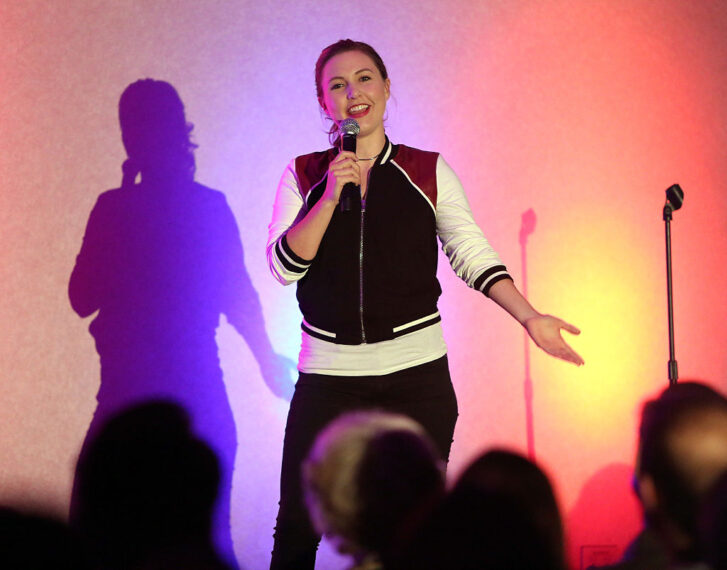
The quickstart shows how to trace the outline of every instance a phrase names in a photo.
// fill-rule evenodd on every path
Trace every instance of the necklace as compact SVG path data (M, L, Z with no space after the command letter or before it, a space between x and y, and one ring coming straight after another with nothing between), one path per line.
M362 161L369 161L374 160L378 157L380 153L372 157L368 158L357 157L357 160Z

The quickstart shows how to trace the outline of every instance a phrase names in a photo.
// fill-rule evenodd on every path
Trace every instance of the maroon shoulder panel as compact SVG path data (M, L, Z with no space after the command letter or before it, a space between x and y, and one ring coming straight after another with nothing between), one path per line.
M333 157L333 148L326 151L317 152L297 157L295 161L296 174L300 185L300 189L303 197L307 198L310 189L325 176L329 165Z
M436 167L439 153L421 150L403 145L399 145L398 151L393 160L404 170L416 186L418 186L431 202L435 209L437 205L437 192Z

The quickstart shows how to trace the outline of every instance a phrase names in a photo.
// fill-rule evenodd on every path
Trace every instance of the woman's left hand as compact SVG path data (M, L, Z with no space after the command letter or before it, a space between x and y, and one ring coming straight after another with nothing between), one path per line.
M580 330L574 326L556 317L549 315L538 315L528 319L523 323L530 336L537 345L546 352L553 356L578 365L584 364L584 360L563 340L561 333L561 329L565 330L576 335L580 334Z

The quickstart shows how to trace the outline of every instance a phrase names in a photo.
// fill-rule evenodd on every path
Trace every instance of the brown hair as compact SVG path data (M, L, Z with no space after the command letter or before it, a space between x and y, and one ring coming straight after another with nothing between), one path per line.
M316 92L319 103L323 97L322 74L323 68L330 59L339 54L352 51L359 51L370 57L384 80L388 79L388 73L385 65L381 57L372 46L364 42L356 41L349 39L341 39L323 49L315 65L315 80ZM333 145L338 138L338 126L334 121L329 131L329 139Z

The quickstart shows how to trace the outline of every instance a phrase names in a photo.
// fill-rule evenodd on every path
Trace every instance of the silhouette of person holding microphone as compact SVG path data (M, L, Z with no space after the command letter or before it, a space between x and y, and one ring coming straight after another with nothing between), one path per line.
M194 144L191 140L192 125L186 121L183 103L172 84L147 78L128 85L118 102L122 138L128 157L124 164L122 187L102 193L91 213L69 285L70 304L82 318L97 313L89 326L100 358L101 376L97 408L84 444L84 450L107 418L130 405L154 399L174 402L189 413L196 433L218 454L221 470L221 484L213 527L217 547L225 560L234 561L229 523L231 487L237 442L235 424L223 381L215 335L221 315L243 336L257 361L264 380L273 393L289 400L292 391L291 364L274 352L267 337L258 296L245 269L239 229L223 194L195 182ZM74 501L72 497L71 520L74 515Z

